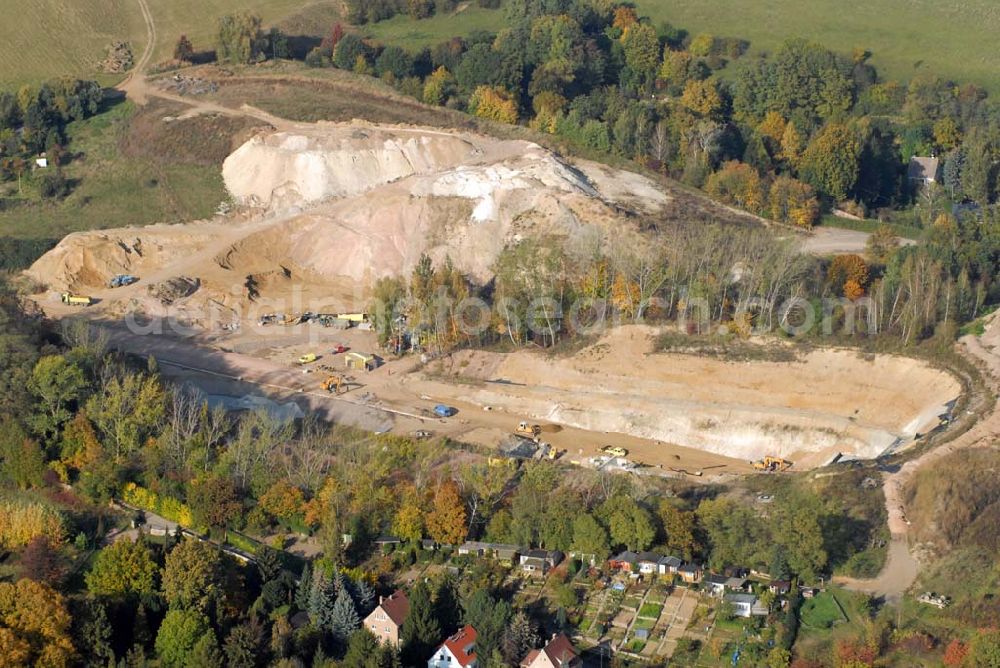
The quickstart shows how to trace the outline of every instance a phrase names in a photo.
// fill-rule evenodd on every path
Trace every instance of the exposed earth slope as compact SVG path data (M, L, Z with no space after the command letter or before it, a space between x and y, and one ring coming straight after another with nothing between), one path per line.
M423 252L439 262L449 257L460 270L483 282L490 278L492 265L506 244L530 234L567 240L639 234L624 210L650 216L668 206L671 200L644 177L587 163L572 166L534 143L418 128L377 126L357 123L306 125L254 137L226 160L223 171L226 184L245 215L175 226L157 226L72 234L33 266L29 273L54 290L98 291L119 272L164 278L183 274L200 279L202 287L192 303L202 307L209 298L235 308L247 305L239 289L251 275L262 299L280 301L296 295L334 301L344 308L364 307L372 284L381 277L409 274ZM99 295L115 302L136 297L132 290Z

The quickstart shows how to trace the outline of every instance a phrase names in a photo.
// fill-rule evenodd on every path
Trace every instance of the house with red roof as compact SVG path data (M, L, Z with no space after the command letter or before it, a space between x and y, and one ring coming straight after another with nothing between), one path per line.
M409 612L409 602L403 590L398 590L388 597L380 597L379 604L364 620L364 627L371 631L380 641L386 642L395 647L399 646L404 624Z
M455 634L449 637L434 653L428 661L428 668L476 668L478 664L476 650L477 632L471 625L467 625Z
M560 633L553 635L549 642L541 649L532 650L520 663L520 668L579 668L583 665L579 654L569 639L565 634Z

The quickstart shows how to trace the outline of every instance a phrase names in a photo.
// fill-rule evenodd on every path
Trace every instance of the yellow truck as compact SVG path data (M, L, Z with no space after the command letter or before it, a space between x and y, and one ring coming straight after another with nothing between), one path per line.
M297 361L298 365L304 365L309 364L319 359L315 353L308 353L299 357Z
M627 456L628 452L625 448L614 446L604 446L601 450L602 453L612 456L617 457L623 457Z
M93 302L92 298L88 296L77 295L67 292L61 293L61 301L65 304L77 306L90 306Z

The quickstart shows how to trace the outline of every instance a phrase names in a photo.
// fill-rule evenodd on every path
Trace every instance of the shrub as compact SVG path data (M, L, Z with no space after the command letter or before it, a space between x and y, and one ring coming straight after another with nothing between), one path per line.
M53 545L63 541L65 529L63 518L56 510L39 503L22 503L11 501L2 501L0 505L0 548L13 549L25 546L36 537L47 537Z
M185 504L171 497L161 496L145 488L130 482L125 485L122 492L122 500L128 504L157 514L184 527L194 527L194 522L190 508Z
M720 170L709 176L705 186L707 192L713 197L727 204L734 205L753 213L762 213L765 199L765 191L763 182L758 173L752 166L736 161L731 161L724 164Z
M69 183L61 173L57 172L46 174L41 177L39 181L39 190L40 196L44 199L60 199L69 194L70 190Z
M518 119L518 111L516 103L508 92L501 88L485 86L478 86L469 99L470 111L477 116L502 123L516 124Z

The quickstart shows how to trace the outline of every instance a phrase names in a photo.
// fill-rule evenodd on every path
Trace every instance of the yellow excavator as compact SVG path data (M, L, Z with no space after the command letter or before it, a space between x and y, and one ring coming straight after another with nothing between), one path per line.
M782 472L787 470L792 466L792 462L779 457L767 455L763 459L754 461L752 463L753 468L758 471L775 472Z
M321 388L325 391L340 394L346 393L349 389L348 385L349 379L343 376L337 375L331 375L321 383Z

